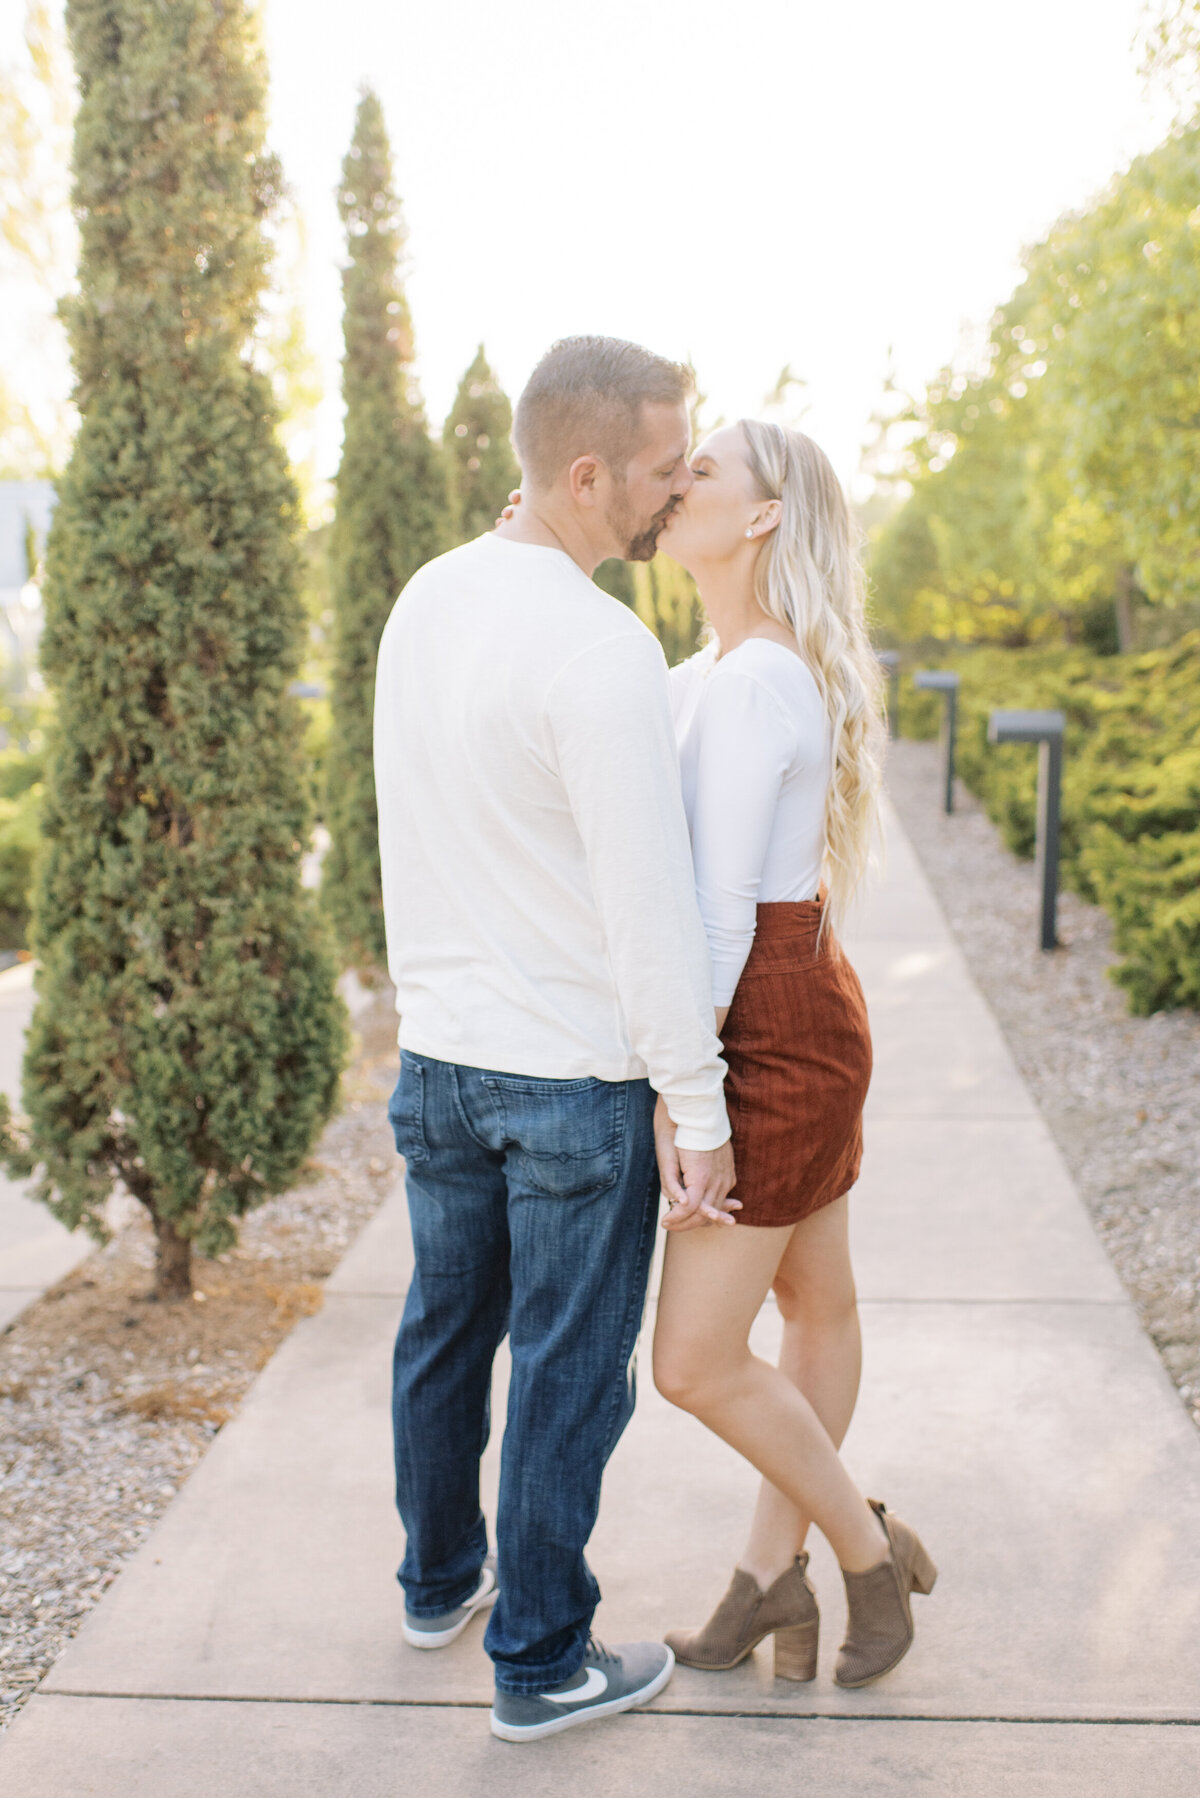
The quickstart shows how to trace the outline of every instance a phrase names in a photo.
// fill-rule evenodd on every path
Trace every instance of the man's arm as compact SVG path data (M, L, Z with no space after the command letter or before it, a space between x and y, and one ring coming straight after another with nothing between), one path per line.
M547 709L557 763L584 846L593 892L630 1041L664 1100L682 1150L712 1152L728 1142L729 1130L722 1089L724 1068L714 1030L708 953L697 905L662 653L649 633L623 633L578 655L553 681Z

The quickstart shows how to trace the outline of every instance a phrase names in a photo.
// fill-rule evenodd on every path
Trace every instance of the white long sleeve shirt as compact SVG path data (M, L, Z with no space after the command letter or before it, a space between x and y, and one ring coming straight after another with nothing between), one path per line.
M713 644L670 672L671 693L700 910L708 939L715 1007L730 1004L754 939L757 903L814 899L819 890L825 845L825 805L831 773L831 731L814 676L799 655L771 639L751 638L718 659Z
M375 709L375 772L389 969L396 987L400 1046L439 1060L544 1078L648 1079L665 1100L682 1147L713 1149L729 1138L705 937L696 902L663 655L657 642L631 611L596 588L565 552L487 535L428 564L407 584L385 627L379 653Z

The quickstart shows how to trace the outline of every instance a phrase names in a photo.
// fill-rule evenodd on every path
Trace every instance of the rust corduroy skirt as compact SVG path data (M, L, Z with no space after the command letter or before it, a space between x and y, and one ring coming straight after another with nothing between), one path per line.
M866 1008L859 980L828 925L818 953L823 899L758 905L755 941L735 992L722 1037L728 1073L725 1085L735 1158L739 1224L778 1226L796 1223L846 1193L858 1177L862 1148L862 1113L871 1074L872 1052Z

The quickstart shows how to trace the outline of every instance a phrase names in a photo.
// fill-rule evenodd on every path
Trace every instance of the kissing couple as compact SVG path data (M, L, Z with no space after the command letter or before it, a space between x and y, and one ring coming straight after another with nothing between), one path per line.
M527 1742L649 1701L680 1664L721 1672L773 1635L777 1677L815 1677L819 1618L803 1545L814 1522L830 1542L844 1575L849 1619L835 1678L857 1688L890 1671L912 1644L911 1593L931 1590L937 1572L914 1531L856 1487L838 1454L858 1394L860 1339L847 1229L848 1193L858 1175L872 1049L861 989L835 933L866 868L878 817L882 738L879 666L867 636L851 513L827 458L806 435L749 419L713 432L688 457L690 371L628 342L593 335L560 341L539 362L514 411L521 493L494 530L422 567L398 599L381 637L375 705L375 771L388 962L398 998L400 1073L388 1112L405 1166L415 1265L395 1348L393 1417L407 1643L436 1651L490 1608L484 1645L494 1664L493 1733ZM585 1558L607 1462L633 1410L635 1353L662 1198L667 1239L653 1352L657 1388L745 1456L763 1482L733 1583L704 1628L607 1650L590 1635L599 1589ZM669 674L655 636L589 578L606 557L649 560L660 547L695 577L712 633L706 648ZM507 1333L512 1360L493 1557L478 1496L494 1358ZM784 1323L778 1367L750 1353L750 1327L772 1289Z

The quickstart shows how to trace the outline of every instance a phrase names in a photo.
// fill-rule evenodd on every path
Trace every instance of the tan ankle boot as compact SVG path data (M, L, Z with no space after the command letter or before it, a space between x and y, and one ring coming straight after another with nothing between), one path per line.
M937 1569L914 1531L890 1513L880 1501L868 1500L887 1533L890 1553L879 1565L862 1573L843 1572L848 1604L847 1632L838 1657L834 1680L839 1686L853 1688L867 1685L895 1667L911 1646L914 1634L910 1600L911 1592L929 1594L937 1579Z
M742 1662L767 1635L775 1635L775 1676L797 1681L811 1681L816 1675L819 1617L815 1595L806 1575L808 1556L805 1552L764 1593L750 1574L736 1568L727 1593L706 1625L696 1633L672 1632L664 1637L680 1664L709 1671L728 1670Z

